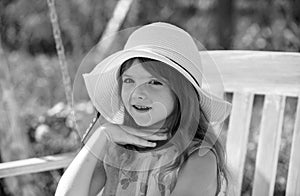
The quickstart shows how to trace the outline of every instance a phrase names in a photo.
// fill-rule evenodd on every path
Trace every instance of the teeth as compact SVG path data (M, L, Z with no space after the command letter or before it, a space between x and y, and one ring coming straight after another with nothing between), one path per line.
M135 108L140 109L150 109L150 107L137 105L134 105Z
M137 108L141 109L145 109L149 107L141 106L137 106Z

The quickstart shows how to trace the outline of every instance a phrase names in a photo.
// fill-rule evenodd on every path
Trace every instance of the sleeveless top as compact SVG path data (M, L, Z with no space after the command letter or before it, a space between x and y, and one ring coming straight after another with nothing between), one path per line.
M106 185L98 196L169 196L173 190L176 184L176 179L180 168L167 172L165 176L162 177L162 171L166 165L173 163L178 155L177 149L172 145L168 147L157 150L153 150L144 152L125 150L126 149L112 142L110 142L105 156L103 160L106 174ZM217 175L222 177L218 179L218 186L219 192L215 196L221 196L225 195L225 182L222 175ZM188 155L201 148L207 148L215 153L213 149L208 146L203 145L192 148L188 153ZM219 168L217 173L219 174Z

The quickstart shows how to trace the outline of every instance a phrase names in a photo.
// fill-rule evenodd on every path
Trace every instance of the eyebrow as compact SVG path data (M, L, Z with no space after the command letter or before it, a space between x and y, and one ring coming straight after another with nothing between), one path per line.
M125 74L123 74L122 77L136 77L131 75ZM150 77L146 77L149 78L157 78L153 76L148 76Z
M169 84L168 80L166 80L166 79L162 77L158 78L154 76L151 76L146 78L152 79L156 79L161 81L167 84ZM126 74L122 74L122 77L130 77L130 78L134 77L134 76Z

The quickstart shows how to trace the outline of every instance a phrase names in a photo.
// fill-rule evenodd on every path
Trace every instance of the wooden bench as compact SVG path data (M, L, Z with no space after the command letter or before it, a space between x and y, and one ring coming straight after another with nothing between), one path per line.
M298 105L296 114L289 161L288 173L287 178L286 195L291 196L300 195L300 153L296 151L300 148L300 105L299 101L300 91L300 54L296 53L266 52L240 51L215 51L210 53L220 67L226 92L233 93L232 103L233 107L229 122L229 126L226 140L226 147L229 165L234 173L234 195L241 195L241 190L249 136L250 121L252 116L254 95L264 95L264 100L258 140L253 185L252 195L257 196L262 196L273 195L281 140L286 98L293 97L298 100Z
M275 183L281 140L282 130L286 100L289 97L299 100L300 94L300 54L296 53L271 52L249 51L210 51L209 53L218 65L223 78L226 93L232 96L233 107L229 122L226 140L226 149L228 156L228 161L233 178L233 195L241 195L243 178L245 171L245 162L249 144L250 124L253 117L253 104L255 96L263 96L264 99L259 129L257 149L253 183L252 195L259 196L273 195ZM51 156L0 164L0 178L11 176L38 172L67 167L74 156L74 152L69 154ZM300 153L296 151L300 148L300 104L296 104L297 106L296 112L293 117L294 121L293 134L290 140L291 144L291 149L289 155L288 173L286 179L286 196L293 196L300 195Z

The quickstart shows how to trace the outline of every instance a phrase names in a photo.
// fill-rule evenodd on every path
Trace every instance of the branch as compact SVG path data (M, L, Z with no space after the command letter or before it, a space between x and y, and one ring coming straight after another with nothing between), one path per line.
M102 36L97 45L97 53L101 55L102 56L98 59L103 59L103 55L108 48L109 48L114 40L116 35L115 33L118 31L126 16L133 1L134 0L119 0L114 10L112 18L109 21L104 31ZM107 41L110 41L105 44L104 44L101 42L110 35L114 36Z

